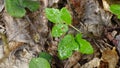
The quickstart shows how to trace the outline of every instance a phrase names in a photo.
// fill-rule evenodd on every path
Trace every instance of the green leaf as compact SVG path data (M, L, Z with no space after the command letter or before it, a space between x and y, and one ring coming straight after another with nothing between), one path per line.
M91 44L86 40L81 38L81 34L77 34L75 38L76 42L78 42L78 43L80 46L79 51L84 54L92 54L94 52Z
M52 36L55 37L59 37L64 34L68 31L68 25L64 24L55 24L55 25L52 29Z
M66 8L62 8L60 12L61 12L61 17L63 21L67 24L71 24L72 22L72 18L70 13Z
M29 64L29 68L50 68L50 64L49 63L46 59L42 58L32 58Z
M51 8L46 8L45 10L46 16L48 19L49 20L54 23L62 23L63 22L60 16L61 16L60 13L61 12L57 9Z
M52 56L49 54L45 52L41 52L39 55L39 57L43 58L49 61L50 63L52 59Z
M25 8L27 8L31 11L36 11L39 7L39 3L35 1L27 0L5 0L5 7L7 11L11 16L16 17L21 17L25 16L26 11Z
M61 60L66 59L72 55L74 49L75 50L79 50L79 46L75 41L73 36L69 34L67 35L59 42L58 47L58 53L59 57Z
M37 10L38 9L40 5L39 6L39 2L30 0L23 0L23 6L27 8L31 11L32 11L32 12Z
M120 15L116 16L119 18L117 19L120 19Z
M119 15L120 15L120 5L115 4L111 4L113 5L110 5L110 9L112 12L113 13Z
M116 4L112 4L110 7L111 12L116 15L118 15L118 19L120 16L120 5Z
M24 8L24 6L23 8L20 4L21 1L17 0L5 0L5 7L7 11L11 16L16 17L23 17L24 16L26 12Z

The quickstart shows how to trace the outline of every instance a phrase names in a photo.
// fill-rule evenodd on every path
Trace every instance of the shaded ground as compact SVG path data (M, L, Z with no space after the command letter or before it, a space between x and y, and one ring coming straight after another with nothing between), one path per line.
M25 17L21 18L14 18L12 17L7 13L1 0L0 3L0 37L1 35L0 42L0 58L1 56L0 63L0 68L28 68L28 64L31 58L33 57L37 57L40 51L41 52L46 52L52 55L52 57L51 68L119 68L120 64L119 59L119 49L120 45L119 44L120 38L119 34L120 28L120 21L112 14L108 11L107 11L103 8L104 6L102 0L53 0L39 0L41 6L40 7L38 11L34 12L28 12ZM60 39L58 38L53 38L50 33L52 28L53 24L48 21L45 16L44 10L46 7L50 7L57 8L67 7L71 13L71 14L73 18L73 23L71 23L83 33L83 37L91 43L94 49L94 54L89 55L85 55L77 52L74 52L72 56L66 60L60 60L57 55L57 45ZM72 29L70 29L68 33L75 33L77 32ZM9 47L9 51L6 46L7 44ZM8 44L5 43L8 42Z

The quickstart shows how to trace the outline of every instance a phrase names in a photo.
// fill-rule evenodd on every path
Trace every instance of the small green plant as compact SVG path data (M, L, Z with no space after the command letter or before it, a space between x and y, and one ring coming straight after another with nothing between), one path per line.
M110 9L113 14L117 15L118 19L120 19L120 5L118 4L112 4L111 6L110 4Z
M52 56L49 54L45 52L42 52L40 53L38 58L32 58L29 64L29 68L51 68L50 65L50 63L48 63L52 60Z
M78 29L71 25L72 21L72 19L71 15L68 10L64 7L65 8L63 8L60 10L52 8L46 8L45 10L46 16L48 19L50 21L54 23L54 25L52 29L52 33L51 33L53 37L62 37L60 36L65 35L66 36L63 37L65 38L62 38L58 45L58 54L59 58L63 60L64 59L68 58L72 55L73 51L78 51L84 54L91 54L93 53L93 49L90 43L84 39L82 39L82 35ZM66 35L64 34L66 34L67 30L68 32L68 27L70 26L79 32L76 36L75 38L73 35L69 34Z
M39 2L34 1L30 0L5 0L5 7L7 11L11 16L16 17L21 17L25 16L26 11L25 8L28 8L31 12L32 10L32 12L37 10L39 7Z

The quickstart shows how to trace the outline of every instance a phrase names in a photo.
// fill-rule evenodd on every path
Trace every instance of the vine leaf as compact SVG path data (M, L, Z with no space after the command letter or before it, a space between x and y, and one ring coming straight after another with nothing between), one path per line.
M60 14L61 12L61 17L64 22L69 25L70 24L72 23L72 18L70 13L65 7L61 9Z
M77 34L75 38L76 42L80 45L79 52L83 53L84 54L92 54L94 52L93 49L92 45L86 40L81 38L82 35L81 34Z
M59 37L64 34L68 31L68 25L64 24L55 24L55 25L52 29L52 36L55 37Z
M46 16L48 19L49 20L54 23L62 23L63 22L60 16L61 16L60 13L61 12L57 9L51 8L46 8L45 10Z
M73 52L73 50L77 50L78 51L79 50L79 46L75 41L73 36L69 34L67 35L59 42L58 47L58 54L60 59L63 60L71 56Z

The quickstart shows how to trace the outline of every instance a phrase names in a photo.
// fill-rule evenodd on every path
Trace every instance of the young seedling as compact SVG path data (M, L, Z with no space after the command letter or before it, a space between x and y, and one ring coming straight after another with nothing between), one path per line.
M62 38L58 45L58 55L61 60L68 58L71 56L73 51L78 51L84 54L91 54L93 53L93 49L91 45L87 40L83 39L82 40L82 35L79 30L72 25L71 26L72 20L72 19L71 15L68 10L67 10L64 6L61 10L52 8L46 8L45 10L46 16L50 22L51 21L53 24L54 22L54 25L52 29L52 33L51 33L53 37L60 37L68 31L68 26L72 27L73 28L77 31L78 31L78 33L75 38L73 35L69 34L65 35L63 39Z

